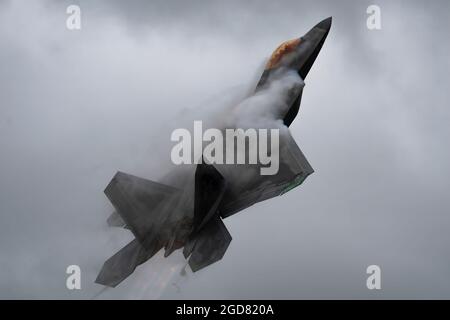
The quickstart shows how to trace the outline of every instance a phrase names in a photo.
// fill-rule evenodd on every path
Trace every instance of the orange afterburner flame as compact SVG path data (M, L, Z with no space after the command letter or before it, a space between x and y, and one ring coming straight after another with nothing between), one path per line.
M287 54L291 52L297 47L300 42L300 38L296 38L298 39L294 39L283 42L272 54L267 64L266 65L266 69L270 69L274 68L278 66L282 58Z

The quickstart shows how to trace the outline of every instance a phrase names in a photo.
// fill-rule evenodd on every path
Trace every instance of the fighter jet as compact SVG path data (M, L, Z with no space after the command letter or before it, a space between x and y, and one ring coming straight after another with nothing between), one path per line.
M142 264L164 248L166 257L176 250L183 248L183 254L193 272L197 271L222 259L232 239L222 220L254 204L283 194L300 185L314 171L289 133L280 143L280 161L278 173L268 176L258 174L248 166L208 164L204 162L196 165L194 174L184 174L177 172L162 181L156 182L118 171L106 188L105 193L116 210L108 219L108 225L128 228L136 238L105 262L96 280L100 284L114 288L133 272L138 265ZM304 81L317 57L330 30L332 20L330 16L316 25L302 37L284 42L271 55L253 94L257 94L269 86L272 78L294 70ZM289 90L284 99L288 107L276 115L288 128L298 114L303 88L299 86ZM246 175L245 169L252 173Z

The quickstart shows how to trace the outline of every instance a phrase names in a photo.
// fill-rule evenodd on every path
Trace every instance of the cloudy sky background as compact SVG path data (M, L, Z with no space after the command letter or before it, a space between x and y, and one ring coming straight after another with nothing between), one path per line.
M446 1L191 1L49 1L0 0L0 298L227 298L450 298L450 209L449 94L447 78L450 70L448 37L450 4ZM176 270L183 263L180 254L147 262L119 287L101 292L102 287L93 283L104 261L132 238L127 230L106 228L105 220L112 209L102 191L117 170L149 178L158 178L158 169L170 156L160 150L161 141L170 142L167 127L185 108L205 107L206 101L232 94L251 83L264 60L281 41L301 36L320 20L333 15L333 25L327 40L306 81L300 113L290 130L316 172L299 188L275 199L256 205L224 221L234 238L223 260L199 272L180 278ZM78 264L82 270L82 291L68 291L65 286L67 265ZM366 28L366 7L372 3L381 6L382 30L372 32ZM78 3L82 11L82 30L66 30L66 6ZM367 290L365 269L373 263L382 269L382 290Z

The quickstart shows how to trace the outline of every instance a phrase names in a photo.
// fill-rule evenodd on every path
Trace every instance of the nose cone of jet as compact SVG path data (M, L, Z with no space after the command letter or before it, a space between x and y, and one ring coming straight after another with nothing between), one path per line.
M307 75L319 53L328 34L331 27L332 21L332 16L323 20L316 25L300 39L299 45L297 49L298 56L297 65L299 74L304 80Z
M332 22L332 17L328 17L320 22L315 26L313 27L316 28L321 29L326 31L327 33L330 30Z
M319 53L331 27L332 21L332 16L323 20L316 25L302 37L283 42L272 54L268 61L264 72L257 86L257 90L265 85L272 71L281 67L296 70L302 79L305 79Z

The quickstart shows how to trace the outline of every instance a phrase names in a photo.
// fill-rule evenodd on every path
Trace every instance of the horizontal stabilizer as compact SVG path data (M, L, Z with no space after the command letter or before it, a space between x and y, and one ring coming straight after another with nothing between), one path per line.
M115 287L133 272L137 266L143 263L149 259L161 249L162 245L158 243L154 243L154 246L149 250L146 249L135 239L115 254L105 262L100 272L95 281L96 283L111 287Z
M185 255L192 251L189 261L189 264L193 272L195 272L209 265L222 259L232 239L232 238L220 217L215 217L208 222L200 231L193 242L189 246L185 247Z

